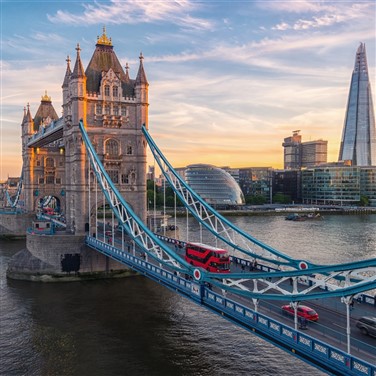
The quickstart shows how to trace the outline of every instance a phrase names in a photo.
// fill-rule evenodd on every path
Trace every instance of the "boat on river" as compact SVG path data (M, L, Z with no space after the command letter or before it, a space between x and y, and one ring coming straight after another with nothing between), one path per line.
M304 214L292 213L285 217L285 220L297 221L316 220L320 220L324 218L319 214L321 213L312 213Z

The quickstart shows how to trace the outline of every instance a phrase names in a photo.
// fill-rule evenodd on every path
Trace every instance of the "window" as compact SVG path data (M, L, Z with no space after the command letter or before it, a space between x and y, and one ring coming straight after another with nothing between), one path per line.
M52 158L46 158L45 163L46 168L53 168L54 166L54 159Z
M112 182L116 184L119 182L118 179L118 171L116 170L107 170L107 172Z
M127 146L127 149L126 154L128 155L132 155L133 154L133 150L132 146Z
M56 178L56 184L61 185L61 178Z
M124 105L121 109L121 115L123 116L127 116L127 107L125 106Z
M54 184L55 182L54 175L47 175L46 178L46 184Z
M106 141L105 146L105 150L106 156L119 156L119 146L118 142L114 139L110 139Z
M38 166L42 165L41 164L40 160L37 160L36 165Z
M39 178L39 184L44 184L44 178Z
M104 90L104 94L105 96L109 96L110 94L110 87L109 85L105 85Z
M127 175L123 174L122 175L122 183L125 184L129 184L129 180Z
M113 88L113 97L118 97L118 88L119 87L115 86Z
M114 111L114 115L117 116L119 115L119 107L118 106L114 106L113 111Z
M110 115L110 107L111 106L107 105L105 107L105 113L106 115Z
M101 104L97 104L96 107L96 113L98 114L102 114L102 105Z

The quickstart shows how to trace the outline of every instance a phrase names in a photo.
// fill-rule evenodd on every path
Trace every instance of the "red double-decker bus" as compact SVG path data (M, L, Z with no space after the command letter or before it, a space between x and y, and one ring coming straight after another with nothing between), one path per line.
M185 260L191 264L191 265L201 267L205 269L210 272L219 273L230 273L230 260L228 251L200 243L195 243L186 243L185 252Z

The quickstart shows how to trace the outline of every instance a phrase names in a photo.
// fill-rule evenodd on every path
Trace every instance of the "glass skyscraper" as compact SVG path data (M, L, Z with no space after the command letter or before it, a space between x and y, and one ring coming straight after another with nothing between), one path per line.
M370 84L369 80L365 44L361 43L357 50L354 69L352 76L342 136L339 155L339 161L351 160L353 166L369 166L376 165L376 142L375 121Z

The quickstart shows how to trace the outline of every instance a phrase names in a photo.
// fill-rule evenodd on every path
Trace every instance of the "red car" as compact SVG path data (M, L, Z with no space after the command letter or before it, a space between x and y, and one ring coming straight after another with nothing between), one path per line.
M297 308L297 315L298 317L302 317L308 320L313 321L318 321L319 317L318 313L313 309L307 306L303 305L299 305ZM289 305L283 305L281 308L283 312L289 314L294 315L294 308Z

